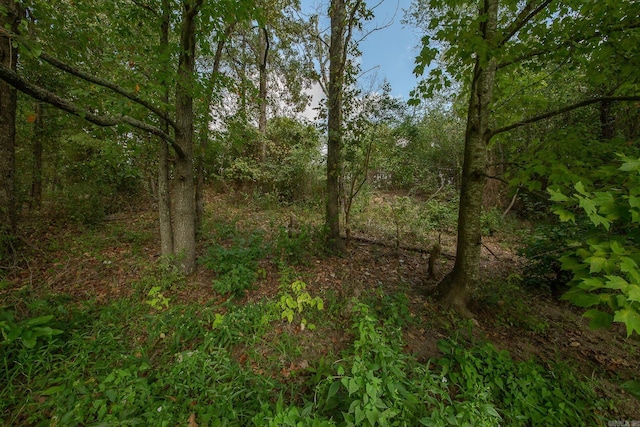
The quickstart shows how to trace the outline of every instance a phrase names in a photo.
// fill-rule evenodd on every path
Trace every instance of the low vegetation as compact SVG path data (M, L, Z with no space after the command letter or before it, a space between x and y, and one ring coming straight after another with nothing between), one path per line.
M64 229L51 229L53 245L43 242L32 248L47 256L30 260L32 277L11 276L1 284L5 302L2 309L0 355L3 367L0 395L0 420L7 425L265 425L280 426L381 425L477 426L520 425L605 425L608 420L629 419L640 406L618 388L624 381L633 386L628 369L614 375L604 364L594 363L578 352L553 353L552 331L557 320L539 308L546 307L544 290L527 289L519 276L505 277L496 261L482 293L477 294L479 318L477 325L442 311L421 293L426 265L422 252L403 248L434 237L429 228L410 226L427 215L403 200L401 246L354 242L350 250L350 261L320 255L313 247L320 234L316 220L297 211L304 231L289 238L285 228L288 209L260 209L258 204L240 225L225 221L222 211L234 217L234 199L215 195L219 212L206 220L206 246L201 249L199 274L185 279L167 259L149 263L154 243L144 230L153 223L141 221L126 234L127 250L117 250L123 242L110 238L121 225L109 221L80 237L63 234ZM376 194L362 209L376 219L376 210L397 209L395 198ZM523 335L548 351L523 352L510 337ZM71 277L81 273L94 279L57 286L53 279L63 273ZM509 255L512 245L503 234L492 250L497 258ZM95 258L93 277L72 264L81 257ZM560 306L567 334L575 329L567 324L581 321L568 307ZM375 222L381 236L393 236L394 225ZM625 339L627 358L637 356L638 342ZM383 258L385 265L376 269L373 257ZM353 217L359 227L374 227ZM442 207L428 214L441 216ZM612 334L612 339L623 340L623 335ZM562 347L572 350L572 340Z

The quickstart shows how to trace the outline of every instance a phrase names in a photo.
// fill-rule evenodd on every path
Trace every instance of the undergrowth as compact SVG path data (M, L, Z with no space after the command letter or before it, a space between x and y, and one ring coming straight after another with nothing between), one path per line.
M322 330L287 326L292 316L309 316L320 326L329 320L321 309L322 300L308 294L302 284L293 282L272 299L245 305L228 302L215 306L171 305L162 310L154 310L142 299L118 300L106 306L87 304L65 312L43 306L34 321L11 318L11 325L47 326L56 333L38 335L36 342L4 339L0 344L0 359L4 368L0 393L0 423L7 425L186 425L191 419L200 425L345 426L427 425L431 426L564 425L597 425L602 405L592 387L563 365L542 366L533 361L519 362L488 344L455 338L440 341L441 358L422 364L404 351L401 330L416 321L410 316L406 297L375 292L347 301L332 300L333 304L349 305L352 341L338 356L329 352L293 365L304 354L298 346L301 339L329 343Z

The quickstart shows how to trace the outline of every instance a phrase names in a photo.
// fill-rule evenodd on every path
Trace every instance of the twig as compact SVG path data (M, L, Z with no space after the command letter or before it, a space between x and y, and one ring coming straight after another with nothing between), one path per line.
M502 215L502 218L505 218L506 216L510 211L514 205L517 199L517 198L520 188L518 187L509 205Z
M483 242L481 242L482 246L486 249L498 260L500 260L500 259L487 245Z

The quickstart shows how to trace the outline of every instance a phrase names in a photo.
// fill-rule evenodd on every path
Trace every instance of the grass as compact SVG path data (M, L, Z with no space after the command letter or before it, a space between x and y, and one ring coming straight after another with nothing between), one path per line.
M351 260L319 258L314 253L319 234L312 220L306 223L309 230L289 240L277 219L283 212L260 212L256 217L244 219L248 229L225 220L208 220L200 274L196 279L181 277L165 259L149 263L145 246L151 242L146 226L129 232L116 225L95 228L86 235L60 242L55 251L65 250L70 260L80 259L84 252L99 260L112 260L111 273L120 267L134 265L137 276L124 284L129 289L102 300L43 286L6 287L7 299L0 320L7 319L0 344L0 424L5 425L222 425L304 426L309 425L486 425L599 425L616 415L615 405L600 396L597 383L584 377L574 367L551 360L518 360L484 339L462 320L431 309L429 302L415 297L406 283L391 287L391 275L360 276L377 285L353 289L353 276L337 269ZM525 301L527 297L515 278L487 287L479 302L498 311L494 317L500 328L538 332L544 323ZM437 335L438 354L426 360L408 350L407 336L423 334L422 342ZM208 299L182 298L185 287L194 287L193 280L205 280ZM32 347L20 338L9 340L6 335L18 327L36 332ZM115 250L125 245L138 255L130 259ZM222 287L219 280L233 274L241 276ZM258 274L260 269L269 269L270 281ZM408 223L417 228L419 218ZM248 269L239 275L238 265Z

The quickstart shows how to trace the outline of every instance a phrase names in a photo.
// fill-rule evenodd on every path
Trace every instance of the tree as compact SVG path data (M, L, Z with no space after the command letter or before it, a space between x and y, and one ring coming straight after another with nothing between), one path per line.
M467 306L470 290L478 281L478 269L481 246L480 217L482 210L482 193L487 175L487 152L491 139L499 134L598 102L639 99L632 85L622 84L615 89L615 95L579 100L565 107L543 113L527 111L532 116L516 120L511 124L500 126L496 123L493 112L502 105L493 98L497 82L507 85L509 94L502 101L516 99L533 86L523 87L516 81L501 80L500 76L510 69L546 70L550 74L564 67L581 68L589 64L588 58L599 57L606 44L602 40L618 39L621 33L637 35L637 29L640 25L636 14L631 13L635 2L616 1L598 5L537 0L524 3L516 1L483 0L470 4L466 2L434 0L427 2L415 2L412 11L413 20L427 27L429 33L423 38L423 48L417 60L416 74L421 75L437 56L438 51L431 41L444 48L442 57L443 67L432 69L429 78L421 82L415 93L429 96L433 91L450 85L452 78L464 82L469 98L458 225L457 255L454 269L438 284L436 292L441 295L445 303L470 316ZM630 82L630 70L625 67L608 67L623 82ZM630 49L626 41L620 41L618 48ZM547 84L543 78L535 87ZM464 78L466 72L471 78Z
M248 3L236 2L218 2L204 6L202 0L181 0L181 10L166 10L173 3L130 5L95 3L87 1L60 5L85 20L100 19L111 19L116 34L105 34L114 37L101 39L104 35L92 26L67 28L64 23L46 26L46 12L54 12L46 2L34 4L34 14L41 41L51 34L51 41L60 40L60 34L51 33L57 29L64 31L78 31L77 43L95 43L106 58L105 63L95 59L95 65L101 64L132 89L84 71L80 65L71 65L45 53L37 55L39 59L90 84L89 91L95 91L97 87L106 89L104 93L112 103L99 102L105 98L84 99L88 106L80 105L75 99L63 97L30 81L9 67L0 66L0 78L25 93L100 126L128 125L160 137L161 144L169 143L175 155L173 160L170 220L163 223L171 223L171 242L163 242L163 248L172 246L171 252L176 258L182 271L187 274L195 270L195 190L193 170L194 136L194 99L197 92L196 50L198 29L204 33L220 31L219 25L225 21L224 16L233 15L247 19L252 9ZM160 46L149 44L147 40L136 39L137 33L157 34L157 26L147 33L141 11L163 9L157 16L163 16ZM166 33L167 16L178 21L175 31L178 42L174 51L167 52ZM173 117L167 112L166 103L167 95L163 88L166 82L175 82L173 97ZM82 55L82 50L67 50L66 54L80 64L94 61ZM140 86L143 81L148 82L148 89L143 95L159 97L153 101L143 99ZM25 39L20 42L33 46L38 41ZM173 59L177 62L175 68L169 65ZM130 38L116 38L124 33ZM127 61L122 60L123 55L129 56ZM166 73L175 69L173 76ZM69 17L63 15L62 22ZM103 44L96 43L99 39Z
M17 213L15 189L15 146L17 98L17 91L6 82L0 80L0 257L10 249L8 246L10 237L15 233L17 225ZM18 51L12 34L16 34L21 20L23 16L23 12L18 4L12 0L1 0L0 5L0 29L8 29L10 33L4 31L0 32L0 62L1 66L13 72L17 69Z
M352 65L348 63L349 53L357 53L357 46L351 46L353 32L361 26L360 19L369 19L373 16L363 1L332 0L330 5L329 12L331 26L329 50L329 73L327 91L327 130L328 134L327 143L327 194L325 219L327 232L327 248L336 253L342 253L345 248L340 231L340 200L341 192L340 183L342 171L343 153L343 100L347 82L346 78L347 69Z

